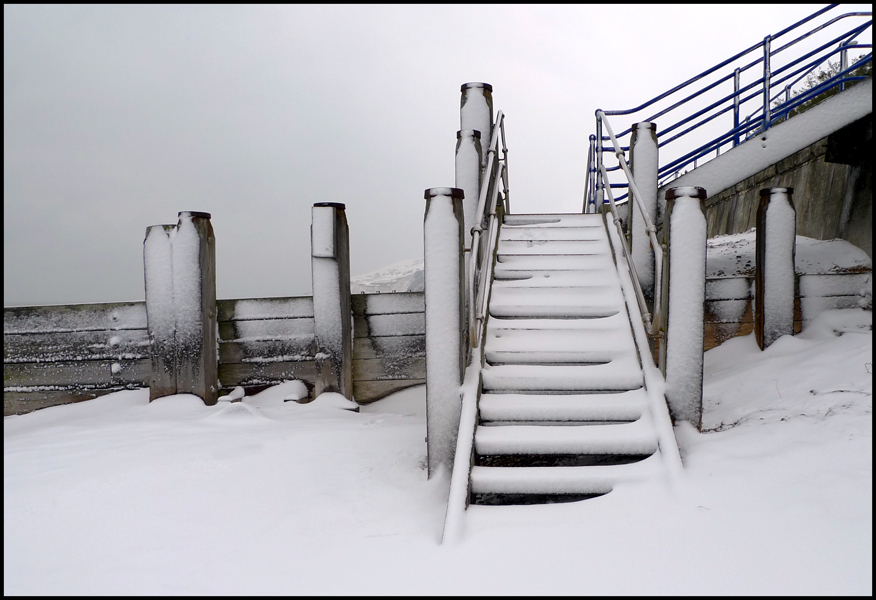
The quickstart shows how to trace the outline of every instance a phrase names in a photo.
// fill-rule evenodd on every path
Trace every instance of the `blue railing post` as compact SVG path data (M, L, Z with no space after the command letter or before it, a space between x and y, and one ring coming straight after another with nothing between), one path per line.
M596 136L592 133L589 137L590 150L588 156L589 156L588 173L589 183L587 203L588 201L588 208L587 212L594 213L596 212L595 192L596 178L596 157L595 153L596 149Z
M739 128L740 123L739 119L740 97L739 99L740 89L740 76L741 72L740 68L736 68L734 72L734 98L733 121L734 130ZM734 133L733 142L733 148L739 144L739 134L738 131Z
M602 123L601 119L597 116L596 129L596 164L597 168L595 194L595 210L601 212L604 201L604 193L603 186L607 184L602 179L602 175L599 166L603 164L603 142ZM597 109L597 114L601 109Z
M771 74L770 69L770 48L771 36L767 35L764 39L763 45L764 49L763 84L763 118L762 131L766 131L770 126L770 78Z

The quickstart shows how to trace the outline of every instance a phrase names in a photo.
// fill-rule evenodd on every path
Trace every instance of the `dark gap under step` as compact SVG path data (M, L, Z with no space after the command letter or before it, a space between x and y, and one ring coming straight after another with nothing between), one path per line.
M648 458L652 454L503 454L499 455L475 455L475 466L496 467L527 467L580 466L617 465L633 463Z
M472 493L471 504L480 505L498 506L505 505L521 505L548 504L574 502L590 499L604 495L604 493L583 494L585 493L552 494L515 493Z

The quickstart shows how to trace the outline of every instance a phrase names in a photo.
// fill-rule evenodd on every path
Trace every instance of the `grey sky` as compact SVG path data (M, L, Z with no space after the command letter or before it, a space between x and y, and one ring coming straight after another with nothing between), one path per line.
M353 276L422 255L423 189L454 184L454 149L459 121L459 85L472 80L492 83L495 107L506 113L513 212L580 211L587 143L595 108L616 109L636 105L814 11L818 6L529 6L4 6L4 306L143 300L142 243L147 225L175 222L181 209L212 212L217 246L217 285L219 298L286 296L310 293L309 235L310 209L314 202L344 202L350 226ZM847 9L869 10L871 5L848 5Z

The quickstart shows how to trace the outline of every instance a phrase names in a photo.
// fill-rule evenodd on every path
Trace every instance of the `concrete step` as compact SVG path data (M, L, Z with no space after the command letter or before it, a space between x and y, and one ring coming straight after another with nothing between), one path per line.
M647 396L643 387L633 390L618 393L570 394L516 394L484 393L479 399L479 413L481 422L499 421L503 422L524 421L620 421L625 422L638 420L647 408Z

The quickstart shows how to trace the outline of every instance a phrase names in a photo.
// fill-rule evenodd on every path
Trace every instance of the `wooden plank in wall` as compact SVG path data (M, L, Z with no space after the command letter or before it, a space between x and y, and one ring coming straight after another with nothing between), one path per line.
M314 317L312 297L308 296L296 297L249 299L217 300L218 321L264 320L269 319L310 318Z
M139 329L147 329L147 324L145 302L129 302L127 303L112 303L4 308L4 334L39 333Z
M354 315L397 314L425 312L425 294L421 292L397 292L382 294L356 294L351 296L352 311Z
M97 390L54 390L23 392L4 392L4 416L25 414L38 409L90 400L100 396L119 391L126 388L120 387Z
M314 339L313 335L274 340L265 340L220 342L219 357L220 364L274 361L275 362L298 362L304 360L312 360L315 354Z
M235 363L219 365L219 378L223 389L239 386L245 387L272 384L276 384L295 379L300 379L312 386L316 378L316 369L314 360L294 362Z
M276 340L287 340L305 337L313 338L314 332L314 319L310 317L263 320L231 321L219 321L219 328L220 342L243 341L241 342Z
M135 329L133 330L112 330L48 333L4 334L4 363L63 361L111 359L130 359L149 358L150 354L149 349L150 344L147 329Z
M412 387L420 385L425 385L425 378L417 380L390 380L360 381L354 380L353 384L354 396L357 402L361 404L367 404L383 398L390 394Z
M416 313L392 314L366 316L354 315L354 337L383 337L425 334L425 312Z
M408 336L361 338L354 338L353 353L354 359L368 359L373 358L396 357L425 356L425 335L408 335Z
M50 386L71 389L101 388L117 386L148 387L151 377L151 361L147 358L131 360L106 360L66 361L31 363L4 363L4 392L27 391L32 387Z
M371 359L353 359L353 379L359 381L418 379L425 379L425 357L400 358L392 361L379 358Z

